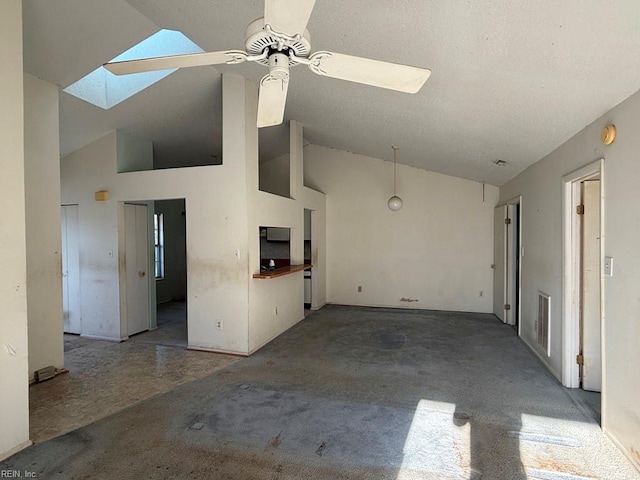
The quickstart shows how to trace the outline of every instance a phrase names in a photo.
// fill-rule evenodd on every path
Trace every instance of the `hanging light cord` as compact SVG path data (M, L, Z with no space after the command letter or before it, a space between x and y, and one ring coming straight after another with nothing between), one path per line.
M395 197L396 195L396 151L400 148L392 145L393 152L394 166L394 189L393 193Z
M397 211L401 209L403 203L401 198L397 196L397 168L396 153L399 147L392 145L393 153L393 196L388 200L387 205L389 209L393 211Z

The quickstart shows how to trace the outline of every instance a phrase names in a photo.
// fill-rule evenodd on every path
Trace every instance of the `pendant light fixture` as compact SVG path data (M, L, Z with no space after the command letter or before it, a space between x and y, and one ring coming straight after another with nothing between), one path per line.
M393 151L394 173L394 183L393 196L389 199L387 203L389 209L393 211L397 211L401 209L403 205L403 201L400 197L396 195L396 151L400 148L396 146L392 146Z

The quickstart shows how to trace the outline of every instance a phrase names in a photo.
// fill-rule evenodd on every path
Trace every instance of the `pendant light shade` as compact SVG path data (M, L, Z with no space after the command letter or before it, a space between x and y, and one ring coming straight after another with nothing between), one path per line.
M393 196L388 200L387 204L389 209L393 211L397 211L401 209L403 205L403 201L400 197L396 195L396 151L400 147L392 146L393 151L394 169L394 185Z
M402 199L395 195L388 199L388 208L393 211L397 211L401 209L403 204Z

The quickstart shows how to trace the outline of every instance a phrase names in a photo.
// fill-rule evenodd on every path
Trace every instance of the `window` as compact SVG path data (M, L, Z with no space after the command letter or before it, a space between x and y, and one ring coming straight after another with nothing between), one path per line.
M101 66L63 90L65 92L106 110L111 108L169 75L178 69L171 69L118 76L108 71ZM161 30L111 60L112 61L121 61L152 57L204 52L201 48L179 31Z
M164 236L163 213L156 214L154 216L154 246L155 268L155 279L164 279Z

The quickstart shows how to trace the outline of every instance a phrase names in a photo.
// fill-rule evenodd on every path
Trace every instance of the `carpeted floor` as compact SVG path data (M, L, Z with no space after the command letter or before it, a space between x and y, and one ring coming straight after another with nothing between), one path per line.
M506 479L580 480L585 478L640 479L640 475L602 433L592 414L552 377L509 327L500 323L492 315L329 306L313 314L249 358L237 362L213 374L178 387L76 431L29 448L0 464L0 468L32 472L39 478L156 479Z
M144 332L131 336L129 340L134 342L187 348L187 339L187 314L185 301L173 301L157 304L157 329Z

